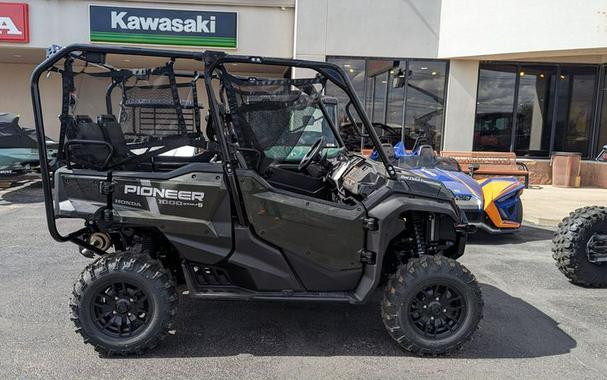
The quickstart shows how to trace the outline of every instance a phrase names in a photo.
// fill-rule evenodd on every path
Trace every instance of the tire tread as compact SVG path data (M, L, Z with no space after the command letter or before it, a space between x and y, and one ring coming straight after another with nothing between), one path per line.
M587 261L585 243L583 236L588 230L598 223L607 223L607 207L591 206L577 209L572 212L560 222L554 235L552 241L553 245L552 250L552 255L560 272L564 274L572 283L587 287L607 287L607 265L603 264L600 266Z
M482 311L484 305L480 288L473 274L465 267L454 260L446 257L438 256L424 256L411 260L404 265L400 265L397 270L389 279L384 291L384 297L381 305L383 322L390 336L405 350L421 356L430 356L449 355L461 349L461 347L470 341L478 327L478 323L483 318ZM398 311L401 306L399 300L406 288L407 284L422 276L430 276L441 273L448 273L454 275L471 287L478 304L479 315L475 315L474 327L469 330L463 338L448 346L437 349L432 349L416 344L415 340L408 336L400 325Z
M160 262L146 254L126 252L116 252L99 258L88 265L82 272L79 278L74 285L70 302L71 318L75 326L75 330L82 338L84 343L93 345L95 350L103 355L128 355L133 354L140 355L157 346L169 333L174 327L174 323L178 301L175 283L170 273ZM136 272L152 282L155 288L167 302L168 311L163 317L158 333L142 341L127 347L117 348L107 346L92 339L82 327L80 307L82 299L87 288L97 279L112 272Z

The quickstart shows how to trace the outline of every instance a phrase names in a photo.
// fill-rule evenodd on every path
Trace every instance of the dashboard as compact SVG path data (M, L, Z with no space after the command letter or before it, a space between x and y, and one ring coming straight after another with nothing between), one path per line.
M355 155L345 156L341 158L334 166L330 176L331 179L335 184L340 193L344 193L343 189L352 195L364 198L387 182L386 181L386 174L383 165L374 161L366 160L365 158Z

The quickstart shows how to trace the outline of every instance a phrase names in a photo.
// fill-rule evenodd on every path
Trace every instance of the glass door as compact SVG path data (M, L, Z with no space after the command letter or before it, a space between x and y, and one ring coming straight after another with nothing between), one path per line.
M440 149L442 140L442 129L444 105L444 91L446 79L447 65L445 62L435 61L411 61L409 67L409 76L407 84L405 126L408 130L413 131L413 135L418 135L424 132L435 149Z
M602 67L602 81L601 86L599 92L599 98L601 102L599 125L598 140L598 145L596 148L596 154L602 150L603 146L607 145L607 65Z
M558 87L556 121L553 150L557 151L580 152L584 158L589 156L589 143L591 136L591 128L593 117L593 103L596 81L596 67L562 66L559 74Z
M518 74L518 100L516 108L516 122L514 148L517 155L540 156L548 156L550 149L552 122L552 115L555 86L556 67L546 66L525 66L520 67Z
M474 150L483 151L510 151L513 126L513 110L515 98L515 91L517 80L517 66L509 64L491 64L489 65L481 65L479 73L479 81L477 95L477 104L474 137Z

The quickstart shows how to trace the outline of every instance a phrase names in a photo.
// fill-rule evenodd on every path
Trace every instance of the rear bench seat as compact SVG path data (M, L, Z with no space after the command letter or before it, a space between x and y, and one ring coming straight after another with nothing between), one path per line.
M135 167L128 167L128 157L138 157L130 151L121 127L114 115L102 115L97 118L97 122L93 122L88 115L78 115L66 130L66 144L67 158L73 163L86 168L101 171L124 162L121 169L151 171L165 171L172 170L192 162L207 162L215 156L214 152L207 150L190 157L152 156L148 162L135 163Z

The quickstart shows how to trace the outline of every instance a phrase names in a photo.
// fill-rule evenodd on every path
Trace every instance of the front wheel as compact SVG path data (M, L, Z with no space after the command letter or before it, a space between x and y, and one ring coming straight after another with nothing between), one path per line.
M473 275L462 265L452 259L441 256L424 256L400 266L395 275L391 277L385 289L382 305L382 317L386 328L391 336L403 349L419 355L440 355L449 354L459 349L469 340L477 329L482 316L483 302L480 288Z
M147 255L124 252L119 252L98 259L85 268L75 285L70 305L76 330L83 337L84 342L93 345L101 354L139 354L156 346L168 333L173 327L178 298L171 275L158 260L153 259Z

